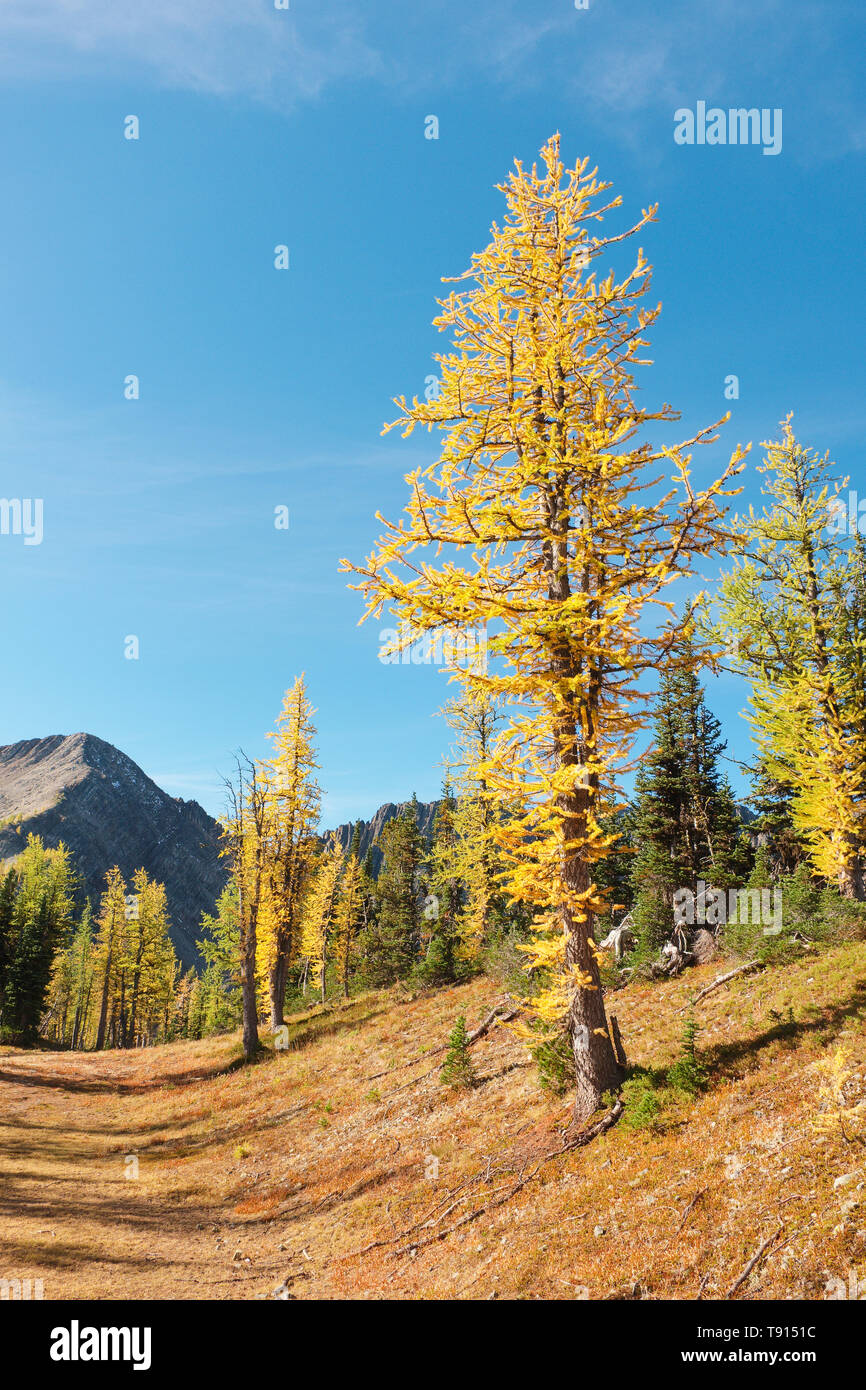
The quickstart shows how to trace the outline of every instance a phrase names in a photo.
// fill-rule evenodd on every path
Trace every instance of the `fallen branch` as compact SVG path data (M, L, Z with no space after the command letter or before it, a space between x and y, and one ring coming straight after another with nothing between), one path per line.
M530 1173L524 1176L515 1184L503 1192L500 1188L501 1195L466 1215L449 1227L428 1236L422 1240L416 1241L391 1252L391 1259L420 1249L439 1240L445 1239L449 1234L470 1223L485 1213L502 1205L523 1188L537 1173L546 1159L542 1159Z
M726 1299L730 1299L745 1282L757 1264L768 1252L770 1248L784 1232L784 1226L780 1225L774 1234L767 1238L751 1258L738 1278L725 1295Z
M466 1034L466 1043L471 1045L486 1034L494 1023L508 1022L521 1012L521 1006L507 1007L505 1003L500 1003L487 1015L477 1027ZM395 1071L420 1064L432 1057L447 1051L449 1044L447 1043L425 1052L419 1057L410 1059L394 1067L366 1076L364 1080L373 1080L390 1075Z
M496 1201L490 1201L466 1215L451 1226L433 1234L421 1241L413 1242L391 1253L392 1259L440 1240L489 1211L499 1207L520 1191L540 1170L543 1165L552 1159L586 1145L615 1124L625 1108L622 1100L617 1099L613 1107L598 1121L587 1129L581 1131L558 1148L543 1155L531 1172L520 1178L517 1183L497 1197Z
M686 1223L688 1218L698 1201L708 1190L706 1187L698 1190L689 1202L684 1212L678 1227L674 1235L668 1243L670 1245L679 1235L683 1229Z
M755 969L764 969L763 962L753 960L719 977L690 1001L675 1012L680 1013L695 1005L715 990L735 977Z
M496 1200L491 1200L463 1216L449 1227L434 1232L420 1240L411 1242L389 1253L391 1258L396 1258L446 1238L450 1234L473 1221L485 1213L502 1205L521 1190L540 1170L548 1161L585 1146L612 1127L623 1113L625 1103L618 1098L610 1110L591 1126L564 1140L559 1147L544 1154L529 1174L521 1174L516 1183L496 1190L494 1194ZM338 1257L340 1261L359 1256L373 1249L392 1244L397 1239L402 1239L430 1222L429 1217L418 1221L397 1236L376 1240L361 1248L346 1255ZM459 1194L481 1178L490 1179L489 1162L487 1173L480 1172L449 1194L445 1200L452 1199L452 1205L440 1214L432 1224L438 1224L462 1199Z

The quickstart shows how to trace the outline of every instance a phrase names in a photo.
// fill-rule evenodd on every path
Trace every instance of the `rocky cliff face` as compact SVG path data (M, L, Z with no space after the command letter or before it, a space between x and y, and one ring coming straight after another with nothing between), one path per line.
M360 853L362 860L368 850L372 849L375 872L378 873L382 858L381 851L376 847L382 830L389 821L402 814L410 802L402 803L387 803L380 807L371 820L360 822ZM428 844L432 843L433 824L439 801L417 804L417 817L420 830ZM344 851L349 848L354 830L354 823L342 824L334 830L324 832L323 839L328 843L337 842Z
M129 758L113 746L89 734L79 733L67 736L58 735L0 747L0 862L8 862L20 853L30 832L40 836L45 844L53 848L61 841L68 847L83 881L82 894L90 897L96 909L103 888L105 871L116 864L127 879L140 867L165 886L175 948L184 968L198 961L195 942L200 933L201 913L211 911L228 875L219 853L219 826L196 802L169 797Z

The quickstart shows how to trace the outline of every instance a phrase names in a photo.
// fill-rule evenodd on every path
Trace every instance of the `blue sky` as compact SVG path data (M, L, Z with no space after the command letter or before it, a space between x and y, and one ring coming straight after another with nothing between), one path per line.
M831 453L855 487L862 476L866 106L862 98L863 13L855 1L820 8L807 0L674 0L661 8L638 0L550 0L423 4L297 0L284 12L267 0L150 0L145 7L95 0L2 0L0 4L0 497L45 499L43 544L0 534L4 651L0 743L84 729L117 744L169 791L221 811L220 777L238 746L260 756L287 686L304 670L317 712L327 824L371 813L382 801L437 795L448 732L434 714L448 694L446 678L423 666L384 666L377 659L379 624L356 627L362 604L336 569L340 555L363 558L379 533L373 512L396 516L404 504L403 473L433 455L434 441L379 437L396 393L421 394L440 340L430 324L442 275L460 273L502 211L494 185L559 129L568 162L587 154L625 200L618 230L656 200L660 220L642 236L663 310L642 384L650 402L669 401L683 413L675 438L733 410L721 445L700 452L695 477L705 480L738 441L766 439L789 409L802 438ZM776 157L755 146L676 145L673 112L697 105L782 109L783 147ZM730 675L710 684L735 757L748 756L744 684ZM275 245L289 245L290 270L274 270ZM723 399L726 375L739 376L740 399ZM139 116L140 139L124 139L124 117ZM139 637L140 660L124 659L124 637ZM140 377L140 399L123 398L127 375ZM439 117L439 140L424 139L425 116ZM273 527L277 505L290 508L289 530Z

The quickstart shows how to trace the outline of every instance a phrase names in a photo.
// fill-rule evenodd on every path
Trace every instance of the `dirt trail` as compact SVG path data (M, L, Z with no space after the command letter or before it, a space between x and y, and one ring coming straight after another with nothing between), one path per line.
M248 1266L234 1260L233 1225L224 1206L201 1204L148 1179L148 1167L138 1156L147 1150L158 1127L148 1115L148 1095L166 1082L165 1071L147 1065L144 1054L87 1056L43 1052L31 1054L1 1050L0 1055L0 1278L43 1279L45 1299L80 1298L126 1299L245 1298L269 1286L266 1268L251 1281Z

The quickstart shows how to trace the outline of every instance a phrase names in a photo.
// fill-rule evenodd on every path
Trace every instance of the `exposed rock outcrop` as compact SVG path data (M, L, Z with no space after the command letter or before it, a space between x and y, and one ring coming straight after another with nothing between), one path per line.
M389 821L403 813L410 802L396 803L387 803L381 806L370 821L360 821L360 852L362 859L371 848L374 868L377 874L382 860L381 851L376 847L383 828ZM417 803L417 820L421 832L428 844L432 843L434 820L439 801ZM350 847L355 822L339 825L336 829L323 832L323 839L328 843L337 842L344 851Z

